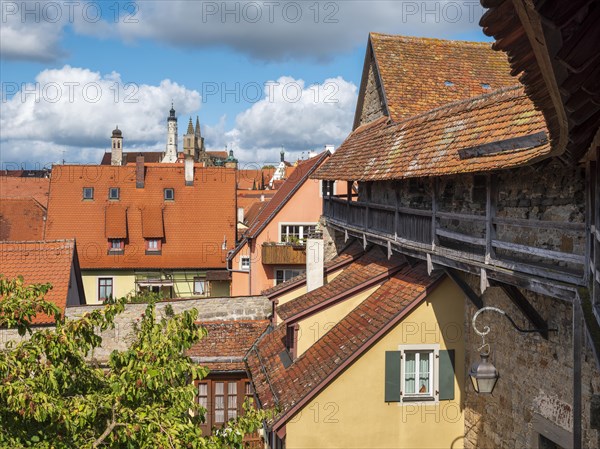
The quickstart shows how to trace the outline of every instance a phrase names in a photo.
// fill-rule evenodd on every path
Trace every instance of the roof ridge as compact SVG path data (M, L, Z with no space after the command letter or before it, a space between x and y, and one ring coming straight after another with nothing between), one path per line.
M369 35L373 37L408 42L428 42L433 43L433 42L442 44L458 46L466 44L481 47L487 47L491 48L493 41L479 41L459 40L451 39L444 39L428 37L413 36L394 34L374 32L370 32Z

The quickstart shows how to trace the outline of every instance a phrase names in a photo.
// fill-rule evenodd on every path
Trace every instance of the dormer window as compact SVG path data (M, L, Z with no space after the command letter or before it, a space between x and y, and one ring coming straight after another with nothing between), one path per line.
M162 239L152 238L148 238L150 239L146 239L146 254L149 254L160 255L162 250Z
M491 89L491 88L490 84L484 83L482 83L481 86L482 88L487 90Z
M167 201L174 201L174 189L172 188L165 188L164 191L164 200Z
M451 80L447 80L444 82L445 86L449 87L453 87L454 86L454 82L450 81Z
M109 189L109 200L119 200L120 198L120 189L118 188L112 187L110 188Z
M109 239L108 246L109 244L108 250L110 254L122 254L124 250L124 239Z
M93 200L94 196L94 188L92 187L84 187L82 192L83 200Z

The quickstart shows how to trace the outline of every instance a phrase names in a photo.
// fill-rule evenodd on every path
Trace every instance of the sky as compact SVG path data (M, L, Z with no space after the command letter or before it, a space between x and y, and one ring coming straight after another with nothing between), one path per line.
M172 102L178 116L179 146L189 120L199 118L207 150L232 149L242 164L278 162L280 150L285 149L287 161L294 161L329 144L339 146L351 131L369 31L411 36L480 41L488 40L477 24L484 11L478 1L314 1L84 1L1 1L0 45L0 160L3 169L40 168L55 163L98 163L109 147L111 133L117 124L123 133L125 151L165 151L167 118Z

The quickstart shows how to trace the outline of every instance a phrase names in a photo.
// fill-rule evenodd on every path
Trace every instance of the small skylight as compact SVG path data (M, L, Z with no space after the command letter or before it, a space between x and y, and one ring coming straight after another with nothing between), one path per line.
M481 83L481 87L484 89L491 89L491 86L489 84L485 83Z
M444 82L445 86L450 87L454 86L454 83L451 81L447 80Z

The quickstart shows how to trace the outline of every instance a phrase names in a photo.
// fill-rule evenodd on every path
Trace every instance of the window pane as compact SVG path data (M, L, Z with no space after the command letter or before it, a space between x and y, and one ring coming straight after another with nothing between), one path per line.
M224 393L224 383L222 382L219 382L215 383L215 394L219 395L223 395Z
M235 382L229 382L228 385L228 393L229 395L233 395L237 394L237 383Z
M251 384L250 382L246 382L245 385L245 394L246 396L251 395L253 394Z
M423 352L419 354L419 394L430 394L430 353Z
M416 353L405 353L405 368L404 372L405 386L405 394L415 394L416 392L415 384L416 364Z

